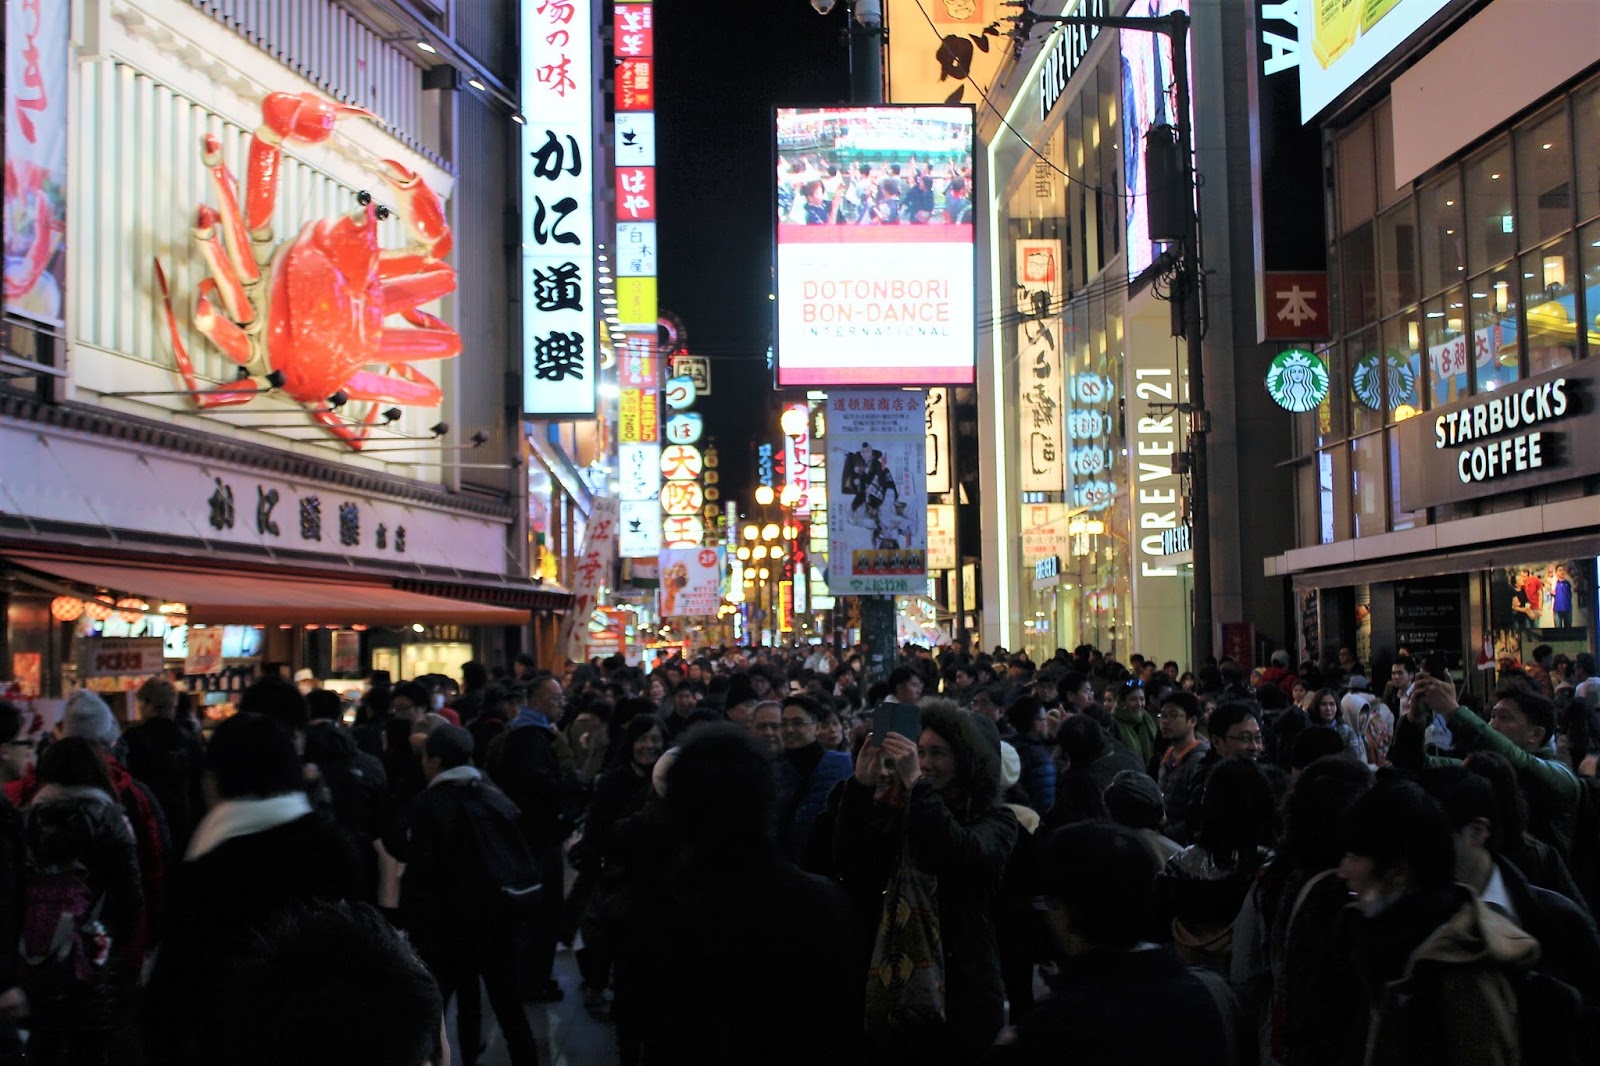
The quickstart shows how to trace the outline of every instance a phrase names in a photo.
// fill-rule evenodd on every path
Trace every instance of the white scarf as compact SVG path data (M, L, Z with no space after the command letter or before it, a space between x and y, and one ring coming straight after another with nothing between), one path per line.
M303 792L298 791L265 798L246 798L223 800L211 808L198 824L185 855L186 862L199 859L230 839L266 831L291 822L311 812L310 802Z
M439 772L428 785L429 789L439 784L466 783L481 779L482 775L481 771L471 765L463 765Z

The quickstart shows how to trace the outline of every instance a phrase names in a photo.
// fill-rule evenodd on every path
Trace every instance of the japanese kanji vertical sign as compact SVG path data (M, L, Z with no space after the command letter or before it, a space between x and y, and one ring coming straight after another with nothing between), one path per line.
M950 390L946 388L933 388L928 390L925 418L927 436L926 467L927 490L930 495L952 492L952 479L951 474L952 452L950 406Z
M524 254L524 410L533 417L590 416L596 408L599 347L596 326L599 304L595 273L594 183L592 149L594 141L593 54L594 34L592 0L527 0L522 9L522 112L527 118L522 139L522 246Z
M597 604L600 589L610 583L616 557L619 522L619 500L609 497L596 497L589 515L582 551L572 571L570 583L574 599L563 625L561 646L569 658L582 661L588 632L588 623Z
M1024 492L1060 492L1064 490L1063 465L1064 440L1062 283L1060 242L1056 240L1024 239L1016 241L1016 304L1019 316L1017 346L1018 406L1019 489Z
M655 335L658 316L657 291L655 129L653 106L656 93L654 58L654 20L658 9L651 3L614 3L613 13L614 33L613 54L615 90L615 236L613 268L616 276L619 321L623 332Z

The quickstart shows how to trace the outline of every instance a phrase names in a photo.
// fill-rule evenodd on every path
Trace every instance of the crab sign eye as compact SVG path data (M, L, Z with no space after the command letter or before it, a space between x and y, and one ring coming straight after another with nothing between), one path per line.
M372 202L372 196L370 192L366 190L360 190L357 195L358 204L362 206L366 206Z
M376 218L380 221L386 221L390 216L391 212L389 208L380 205L375 212Z

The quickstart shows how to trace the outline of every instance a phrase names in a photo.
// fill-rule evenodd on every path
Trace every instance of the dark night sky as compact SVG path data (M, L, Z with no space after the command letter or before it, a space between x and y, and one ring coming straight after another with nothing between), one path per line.
M771 341L772 187L771 108L777 104L837 102L848 98L847 54L843 41L843 3L824 19L804 0L726 0L720 3L657 3L656 8L660 308L675 313L686 326L691 352L712 356L713 394L701 409L720 450L726 496L748 502L753 481L750 441L758 431L777 432L764 424L771 379L764 357Z

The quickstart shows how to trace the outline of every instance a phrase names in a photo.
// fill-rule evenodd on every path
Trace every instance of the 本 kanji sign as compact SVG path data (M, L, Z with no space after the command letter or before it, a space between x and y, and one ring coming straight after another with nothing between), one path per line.
M1322 272L1290 272L1268 271L1263 274L1264 330L1263 339L1291 341L1328 339L1332 334L1327 274Z
M595 271L593 146L593 0L529 0L522 13L522 113L528 117L521 139L522 162L524 409L531 417L590 415L595 411L600 348L594 327L599 308Z

